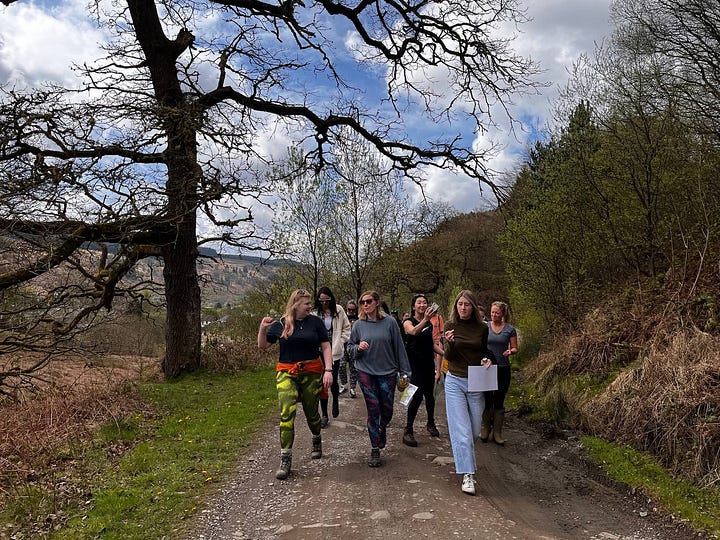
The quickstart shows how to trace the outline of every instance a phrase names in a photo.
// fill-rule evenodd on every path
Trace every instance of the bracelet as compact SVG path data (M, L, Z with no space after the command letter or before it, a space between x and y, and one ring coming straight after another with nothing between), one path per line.
M327 367L324 371L327 373L330 372L328 373L332 373L333 370L331 369L327 369Z

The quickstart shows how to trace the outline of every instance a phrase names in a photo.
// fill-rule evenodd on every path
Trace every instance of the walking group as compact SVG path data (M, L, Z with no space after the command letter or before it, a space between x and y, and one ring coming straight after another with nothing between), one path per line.
M328 405L332 394L331 416L339 416L339 395L344 392L356 398L358 385L365 400L370 451L367 463L369 467L382 467L381 451L387 444L387 428L393 416L393 406L396 388L401 391L410 383L418 387L408 405L406 423L402 441L406 446L417 446L413 424L424 400L427 414L426 430L431 437L440 437L435 421L435 387L444 378L446 414L456 473L462 476L461 490L466 494L475 495L475 439L503 445L504 400L510 384L510 356L517 352L517 332L509 322L509 307L503 302L492 303L489 322L485 320L485 311L471 291L462 290L455 299L447 323L443 321L436 304L429 305L426 295L417 294L412 297L410 312L401 320L388 310L376 291L366 291L359 299L340 306L329 288L321 287L315 296L301 288L290 294L283 316L278 319L263 317L258 332L258 348L266 349L278 341L280 353L275 373L280 415L280 466L276 472L276 479L287 479L291 470L297 404L301 403L312 437L311 459L322 458L322 429L329 425ZM491 392L477 392L468 390L468 367L473 366L489 367L497 364L498 389Z

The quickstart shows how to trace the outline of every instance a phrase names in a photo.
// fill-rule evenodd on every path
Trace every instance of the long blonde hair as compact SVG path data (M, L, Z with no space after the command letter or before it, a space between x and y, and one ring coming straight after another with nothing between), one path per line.
M282 320L284 327L280 337L282 338L286 338L294 332L295 311L300 307L303 298L312 298L312 295L306 289L297 289L289 297Z
M473 307L471 318L480 323L483 323L480 313L479 304L471 290L462 290L456 297L453 306L452 312L449 318L449 322L456 323L460 320L460 317L457 308L458 301L462 298L466 299Z
M367 320L367 315L363 309L361 301L364 297L369 295L375 300L377 304L376 311L376 319L383 319L386 315L385 311L382 308L379 294L375 290L370 290L361 294L358 300L358 318L362 320Z

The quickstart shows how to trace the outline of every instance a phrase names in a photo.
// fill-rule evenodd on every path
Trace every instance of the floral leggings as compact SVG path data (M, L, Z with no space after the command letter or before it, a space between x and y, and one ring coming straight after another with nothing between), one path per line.
M320 392L322 385L322 374L305 371L300 371L295 377L285 371L276 371L276 383L280 413L280 443L283 450L291 449L294 441L294 425L297 409L297 401L301 401L304 413L312 435L319 435L321 431L320 418L318 407Z
M367 428L372 448L380 448L382 435L393 416L393 404L396 380L396 374L384 375L372 375L358 370L358 380L365 399L367 411Z

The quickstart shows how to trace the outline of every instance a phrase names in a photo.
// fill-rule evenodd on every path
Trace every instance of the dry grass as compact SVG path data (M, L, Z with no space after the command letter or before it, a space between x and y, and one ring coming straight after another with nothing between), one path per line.
M587 316L580 330L572 335L558 339L523 370L523 375L539 389L546 412L558 419L579 426L589 433L651 453L671 470L701 484L720 484L720 337L697 329L694 324L688 325L686 306L693 307L694 301L679 303L676 296L661 290L639 292L628 292L603 305Z
M0 505L8 495L17 496L17 492L33 484L39 484L46 488L65 475L65 470L74 466L64 461L73 460L69 447L78 447L91 439L97 426L149 408L134 394L132 382L158 376L159 359L115 356L105 359L104 365L89 364L82 360L66 360L54 363L43 372L44 386L36 398L4 402L0 407Z
M276 361L277 351L272 350L264 352L258 350L256 339L234 339L221 334L209 334L204 336L202 351L202 364L211 371L223 373L239 373L251 368L268 365Z
M605 438L646 450L661 458L665 465L705 484L720 484L720 340L715 336L691 330L675 334L669 344L649 343L649 349L637 366L622 372L601 395L586 402L581 409L586 427Z

